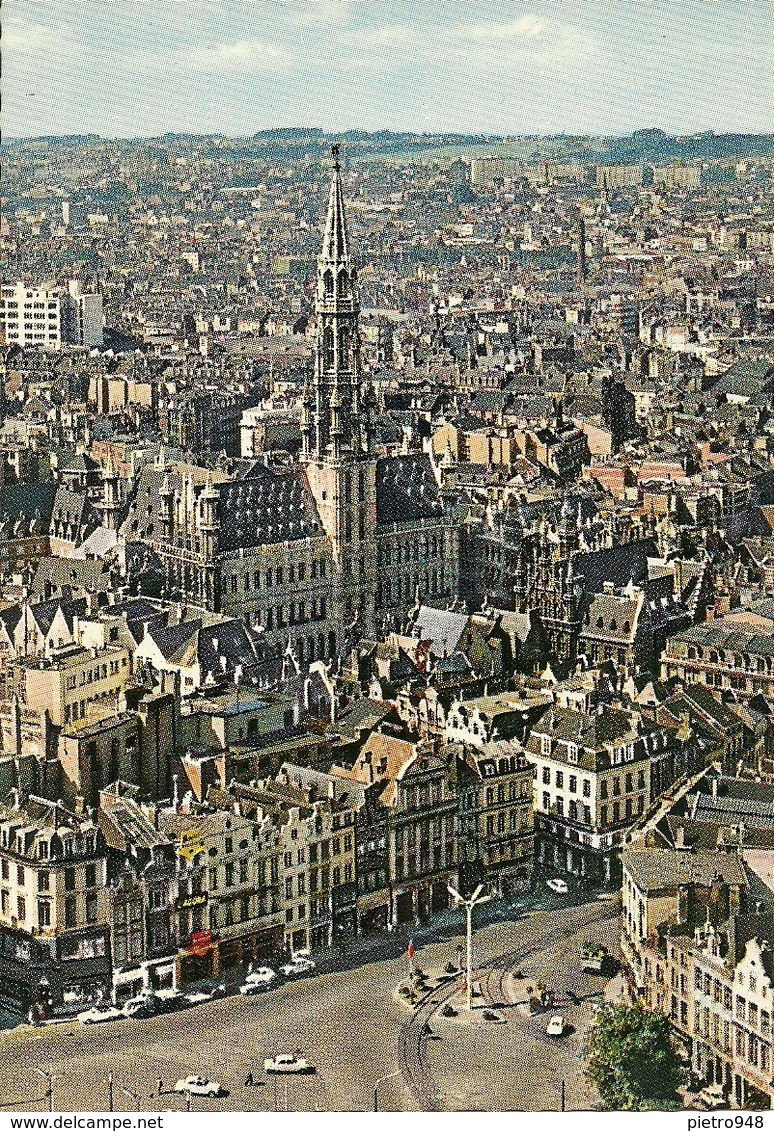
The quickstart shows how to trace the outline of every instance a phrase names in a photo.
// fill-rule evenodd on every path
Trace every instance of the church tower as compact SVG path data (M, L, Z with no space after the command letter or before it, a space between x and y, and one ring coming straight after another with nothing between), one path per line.
M338 145L332 146L333 167L322 247L318 260L316 300L317 334L313 377L304 390L301 425L302 439L302 460L324 529L331 540L336 577L335 611L343 635L356 621L358 635L370 635L375 629L374 603L376 583L374 536L376 517L375 400L372 390L363 388L360 375L359 306L356 271L352 259L345 213Z

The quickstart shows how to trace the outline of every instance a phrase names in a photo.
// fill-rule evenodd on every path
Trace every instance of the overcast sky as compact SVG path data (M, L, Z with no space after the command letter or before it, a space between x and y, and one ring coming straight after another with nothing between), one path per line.
M766 0L396 0L5 0L3 28L3 127L6 137L96 132L104 136L154 136L168 131L243 135L281 126L317 126L332 132L353 129L506 134L565 133L620 134L655 126L673 133L716 131L774 132L774 2Z

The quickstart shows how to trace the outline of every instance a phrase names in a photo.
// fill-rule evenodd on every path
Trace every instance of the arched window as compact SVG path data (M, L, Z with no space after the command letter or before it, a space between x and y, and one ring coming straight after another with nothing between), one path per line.
M349 278L346 271L344 270L339 272L337 282L337 292L339 297L347 297L349 294Z
M324 279L324 293L326 298L332 297L334 293L334 281L332 272L328 269L324 274L323 281Z
M350 335L349 330L345 327L339 327L339 368L346 370L349 368L349 357Z
M326 327L323 336L323 362L325 370L330 370L334 368L334 333L332 327Z

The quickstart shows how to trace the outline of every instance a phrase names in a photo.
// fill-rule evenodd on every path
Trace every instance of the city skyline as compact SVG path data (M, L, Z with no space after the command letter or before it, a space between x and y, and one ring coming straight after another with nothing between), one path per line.
M128 138L179 132L240 136L282 126L315 126L334 133L352 129L500 135L567 134L614 136L654 126L676 134L702 132L768 132L774 119L774 81L769 64L774 33L773 5L745 6L726 0L713 4L532 3L414 5L401 0L371 4L340 0L229 5L228 9L195 0L145 7L139 22L136 7L122 2L86 9L67 0L46 5L16 0L4 24L4 124L6 138L88 133Z

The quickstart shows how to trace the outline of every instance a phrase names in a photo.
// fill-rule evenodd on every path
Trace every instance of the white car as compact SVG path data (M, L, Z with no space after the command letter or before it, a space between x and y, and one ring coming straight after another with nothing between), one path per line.
M563 1036L565 1031L565 1021L562 1015L553 1015L550 1019L546 1028L546 1036L559 1038Z
M566 894L568 891L568 885L563 879L556 877L558 878L553 878L546 881L547 886L553 891L559 894Z
M174 1091L178 1093L190 1093L196 1095L219 1097L223 1091L220 1083L201 1076L190 1076L190 1077L178 1080L174 1087Z
M83 1024L96 1024L118 1020L124 1017L122 1011L115 1007L111 1006L94 1006L82 1012L77 1015L79 1021Z
M252 983L263 985L269 985L278 978L276 972L269 967L263 966L248 973L245 979L245 984Z
M269 984L265 982L252 982L248 981L239 986L239 993L244 996L257 995L265 992L269 989Z
M282 974L287 977L292 977L302 975L310 972L316 969L316 965L314 961L303 956L297 955L280 968Z
M158 1010L164 1012L170 1012L183 1007L186 1005L185 996L180 990L171 989L161 989L155 992L155 1003Z
M308 1073L313 1071L313 1067L307 1060L294 1054L277 1054L277 1055L264 1061L264 1069L266 1073Z
M184 995L184 1002L190 1006L196 1006L211 1001L212 999L209 993L202 991L193 991Z

